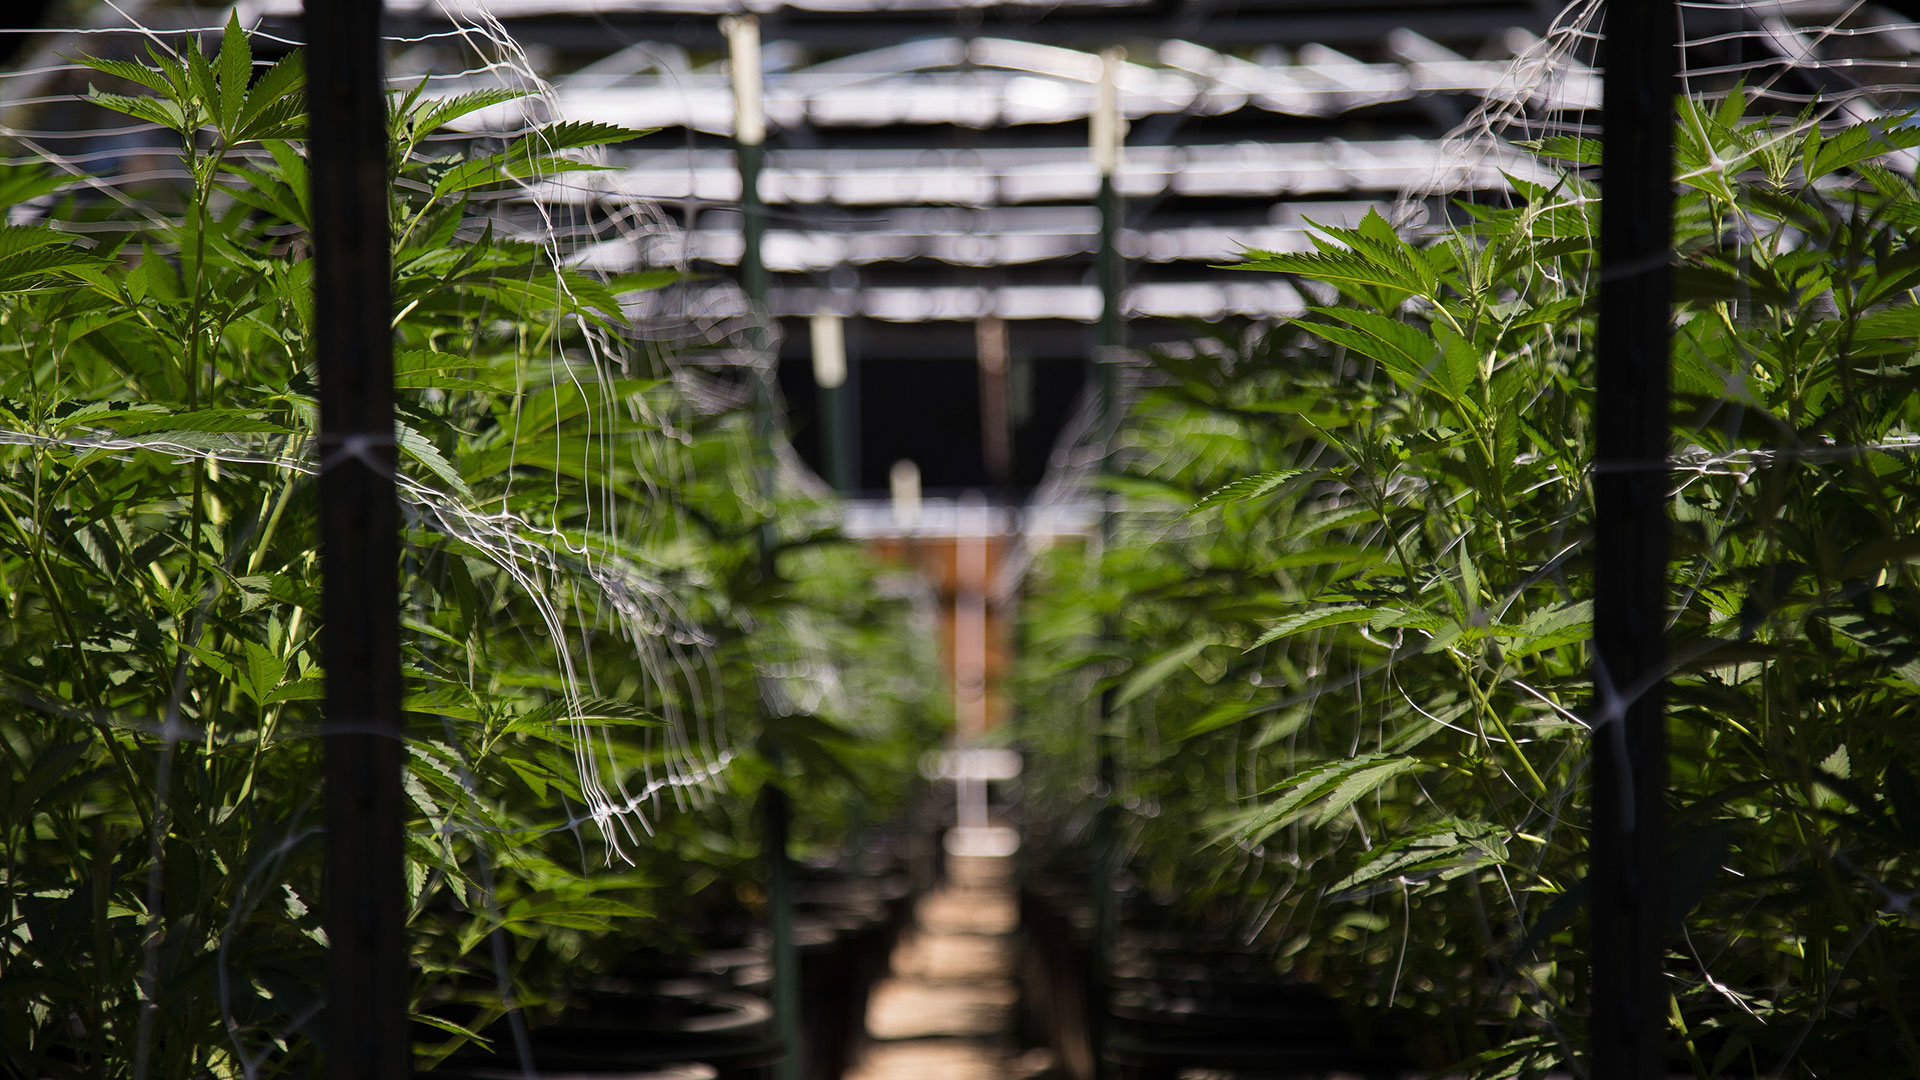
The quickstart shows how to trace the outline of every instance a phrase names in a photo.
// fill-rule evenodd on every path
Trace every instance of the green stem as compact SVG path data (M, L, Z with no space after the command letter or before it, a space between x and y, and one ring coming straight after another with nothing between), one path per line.
M1551 790L1530 763L1504 720L1494 708L1468 667L1464 658L1456 651L1449 648L1448 653L1482 711L1493 723L1502 738L1511 749L1513 755L1532 782L1542 798L1550 798Z
M91 856L93 943L91 1000L88 1027L91 1059L96 1076L107 1076L107 1046L105 1032L105 1019L110 971L111 934L108 919L108 897L112 876L109 838L103 818L96 814L92 821L92 843Z
M29 555L28 561L43 591L46 603L69 647L79 659L74 672L84 702L97 703L100 699L87 665L81 637L63 600L45 554L42 534L37 530L27 530L9 505L0 499L0 507L17 535L21 536ZM127 790L144 826L150 826L150 813L141 800L145 784L126 755L110 725L89 712L86 718L126 776ZM36 454L33 485L34 520L39 521L51 518L42 505L44 450Z

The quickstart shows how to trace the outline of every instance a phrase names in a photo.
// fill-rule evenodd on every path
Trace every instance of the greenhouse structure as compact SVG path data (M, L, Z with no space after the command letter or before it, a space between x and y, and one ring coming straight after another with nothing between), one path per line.
M1920 1077L1920 16L1889 0L16 0L0 34L0 1080L562 1080L1414 1080Z

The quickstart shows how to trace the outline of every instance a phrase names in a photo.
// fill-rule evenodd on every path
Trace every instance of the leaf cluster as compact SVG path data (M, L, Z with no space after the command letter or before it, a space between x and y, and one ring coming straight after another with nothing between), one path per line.
M592 149L635 133L605 125L554 123L505 140L447 140L445 125L510 95L424 96L424 82L390 99L393 324L402 512L407 904L421 1061L488 1038L510 1004L541 1020L638 949L680 949L743 917L759 851L747 813L769 780L797 789L802 840L826 852L845 842L856 803L886 815L939 717L915 600L819 527L830 509L791 489L744 495L767 454L743 408L714 410L681 391L674 357L630 342L626 300L674 281L667 272L608 279L572 267L508 227L540 178L587 167ZM320 716L317 406L303 81L298 53L263 68L231 20L216 54L155 44L144 62L80 58L137 93L90 91L89 101L175 132L186 182L126 213L70 195L40 222L0 228L0 732L0 1076L307 1076L321 1035ZM41 167L0 169L0 212L68 184ZM786 749L784 774L754 749L764 738ZM763 554L756 540L770 521L781 549Z
M1555 137L1530 146L1555 182L1513 181L1509 205L1460 204L1446 227L1417 235L1372 214L1353 227L1322 227L1315 252L1249 254L1242 269L1291 274L1331 301L1254 339L1205 341L1159 356L1121 431L1121 510L1099 551L1054 551L1033 578L1022 701L1045 770L1033 783L1044 803L1071 818L1096 760L1110 760L1141 898L1235 927L1283 968L1397 1018L1431 1068L1532 1076L1577 1060L1585 1043L1586 766L1596 709L1632 689L1594 684L1591 667L1593 405L1598 141ZM1920 191L1885 158L1920 142L1900 117L1847 126L1755 113L1738 89L1716 102L1677 102L1671 629L1673 1055L1700 1075L1920 1072L1915 1031L1914 834L1920 747L1908 722L1920 651L1912 544L1920 335Z

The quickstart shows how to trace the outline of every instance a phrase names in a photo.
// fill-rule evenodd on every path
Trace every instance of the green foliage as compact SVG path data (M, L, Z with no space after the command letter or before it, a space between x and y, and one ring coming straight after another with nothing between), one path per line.
M670 273L606 280L558 265L548 247L497 232L492 211L529 179L592 166L578 151L635 134L605 125L552 124L498 146L425 141L457 117L507 98L489 91L436 102L414 91L393 97L393 281L405 567L409 937L423 1062L479 1037L514 1003L540 1018L637 947L673 948L740 905L758 851L744 813L774 770L751 749L764 735L821 772L790 771L808 843L838 844L856 802L883 815L933 727L925 636L905 631L912 599L817 526L828 509L790 490L737 494L765 454L742 410L700 409L676 388L668 358L628 347L622 296L671 283ZM188 182L127 214L71 196L59 213L115 226L92 243L55 221L0 232L0 738L0 1075L34 1077L308 1075L321 994L318 589L313 321L300 57L256 70L245 34L231 22L216 56L152 47L149 64L81 59L139 93L90 92L93 103L176 131ZM41 168L0 170L0 209L61 189L63 181ZM759 708L769 682L788 683L789 716ZM775 517L782 550L763 558L757 535Z
M1097 559L1058 549L1042 563L1026 618L1032 657L1022 678L1041 796L1063 816L1084 805L1090 696L1112 685L1120 796L1142 888L1217 918L1224 905L1285 970L1323 982L1363 1011L1384 1009L1429 1065L1489 1076L1535 1075L1576 1062L1585 1043L1586 760L1595 705L1635 691L1591 682L1592 287L1598 194L1580 170L1599 163L1598 142L1554 137L1530 148L1569 169L1551 188L1516 180L1513 206L1461 205L1455 227L1414 239L1373 214L1355 228L1323 228L1314 253L1250 253L1244 268L1293 274L1341 296L1257 340L1205 342L1161 356L1122 433L1125 508ZM1920 140L1900 119L1842 128L1748 114L1739 90L1717 105L1681 101L1676 258L1672 728L1673 1054L1700 1074L1903 1075L1920 1072L1916 835L1920 746L1909 718L1920 681L1915 483L1920 365L1920 191L1875 159Z

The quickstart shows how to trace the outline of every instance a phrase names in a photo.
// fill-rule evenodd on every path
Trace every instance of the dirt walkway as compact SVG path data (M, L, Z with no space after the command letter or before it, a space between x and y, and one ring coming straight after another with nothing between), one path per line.
M890 974L875 987L867 1018L870 1048L845 1080L1008 1080L1020 1071L1010 1057L1017 1052L1010 1037L1017 994L1012 936L1017 927L1017 906L1011 879L1011 859L949 855L947 883L920 901L914 923L893 954Z

